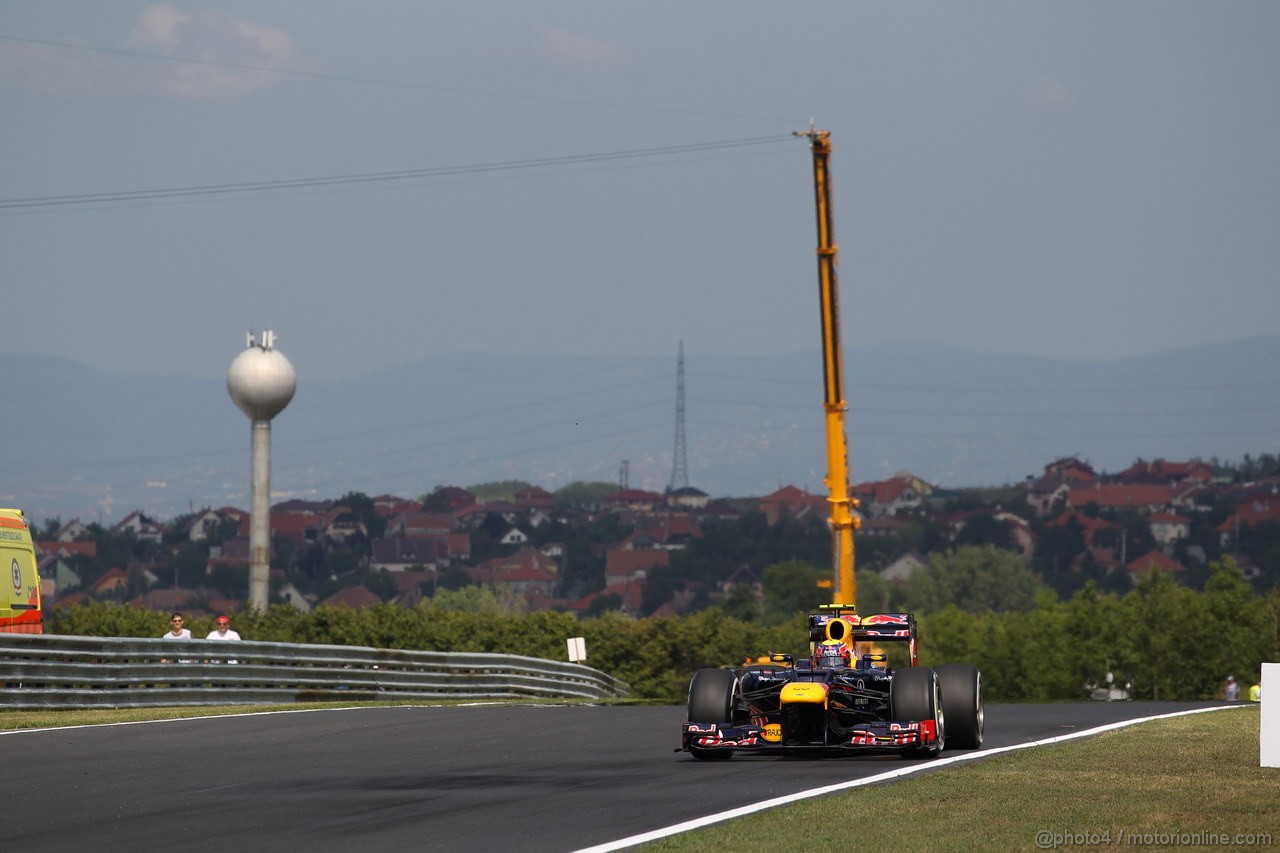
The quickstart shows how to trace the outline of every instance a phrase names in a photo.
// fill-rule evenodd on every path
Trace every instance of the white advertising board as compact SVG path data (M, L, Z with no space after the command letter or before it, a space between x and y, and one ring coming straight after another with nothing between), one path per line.
M1262 666L1261 691L1260 756L1260 767L1280 767L1280 663L1264 663Z

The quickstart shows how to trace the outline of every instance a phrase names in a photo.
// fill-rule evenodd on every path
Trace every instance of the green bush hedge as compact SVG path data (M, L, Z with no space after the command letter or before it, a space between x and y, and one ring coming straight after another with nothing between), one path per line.
M1103 594L1090 585L1065 603L1044 595L1029 612L971 614L952 607L919 616L921 663L973 662L982 670L988 699L995 701L1050 701L1082 698L1086 680L1101 682L1108 670L1121 682L1132 678L1135 698L1192 699L1217 697L1228 673L1247 684L1258 677L1262 660L1280 661L1280 589L1264 599L1254 594L1232 563L1216 565L1204 592L1193 591L1156 572L1125 595ZM683 704L689 680L697 668L733 665L766 652L808 653L805 613L772 628L731 618L714 609L683 617L634 619L614 614L580 620L569 614L546 611L509 615L441 611L426 604L410 611L389 604L358 610L320 607L307 615L281 604L260 613L234 614L233 625L246 640L367 646L380 648L503 653L564 660L568 637L584 636L589 665L630 683L633 699ZM44 630L49 633L94 636L159 637L169 628L169 614L101 602L48 611ZM191 621L192 636L203 637L213 628L211 617Z

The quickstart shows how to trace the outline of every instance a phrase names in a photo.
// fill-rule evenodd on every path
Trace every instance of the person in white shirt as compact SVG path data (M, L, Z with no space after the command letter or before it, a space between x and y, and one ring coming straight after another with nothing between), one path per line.
M241 637L238 633L230 628L229 616L221 615L217 617L215 630L211 631L205 639L211 640L240 641ZM239 662L234 659L228 659L226 663L231 664L235 664Z
M184 626L184 616L179 612L174 612L171 616L171 630L162 635L162 639L173 641L187 641L192 639L191 631ZM180 659L179 663L188 663L193 661L185 659ZM162 659L161 663L167 663L169 659Z
M171 615L171 630L162 636L163 639L174 640L190 640L192 637L190 630L184 627L184 616L180 613L176 612Z
M210 640L223 640L238 641L242 639L236 631L230 629L230 624L228 616L218 616L216 622L216 626L215 630L210 632L206 638Z

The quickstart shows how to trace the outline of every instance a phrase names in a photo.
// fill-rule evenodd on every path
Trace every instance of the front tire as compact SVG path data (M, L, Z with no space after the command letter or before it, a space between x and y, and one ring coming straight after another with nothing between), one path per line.
M936 667L943 701L948 711L949 720L948 745L962 749L977 749L981 747L984 737L984 709L981 676L977 667L970 664L948 664Z
M936 745L912 751L924 755L935 755L941 753L945 744L945 721L942 698L938 676L934 670L926 667L912 667L895 671L890 685L889 706L890 719L901 721L934 721L937 735Z
M688 699L688 722L727 724L732 722L737 698L738 681L734 671L723 669L704 669L696 671L690 683ZM724 760L732 757L733 748L702 748L690 746L689 751L695 758L705 760Z
M703 669L696 671L690 683L688 699L688 721L700 723L728 723L732 721L737 691L737 679L733 671L725 669Z

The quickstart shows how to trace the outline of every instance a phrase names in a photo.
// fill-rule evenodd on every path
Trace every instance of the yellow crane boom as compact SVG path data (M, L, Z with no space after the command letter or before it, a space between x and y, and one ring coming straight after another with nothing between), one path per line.
M834 588L832 604L857 605L854 553L854 532L860 522L853 510L859 505L857 499L850 497L848 454L845 420L847 404L845 400L836 267L838 250L834 238L832 184L829 166L831 151L830 131L812 129L795 135L809 138L812 150L818 237L817 253L819 277L824 373L824 403L827 461L827 484L833 545Z

